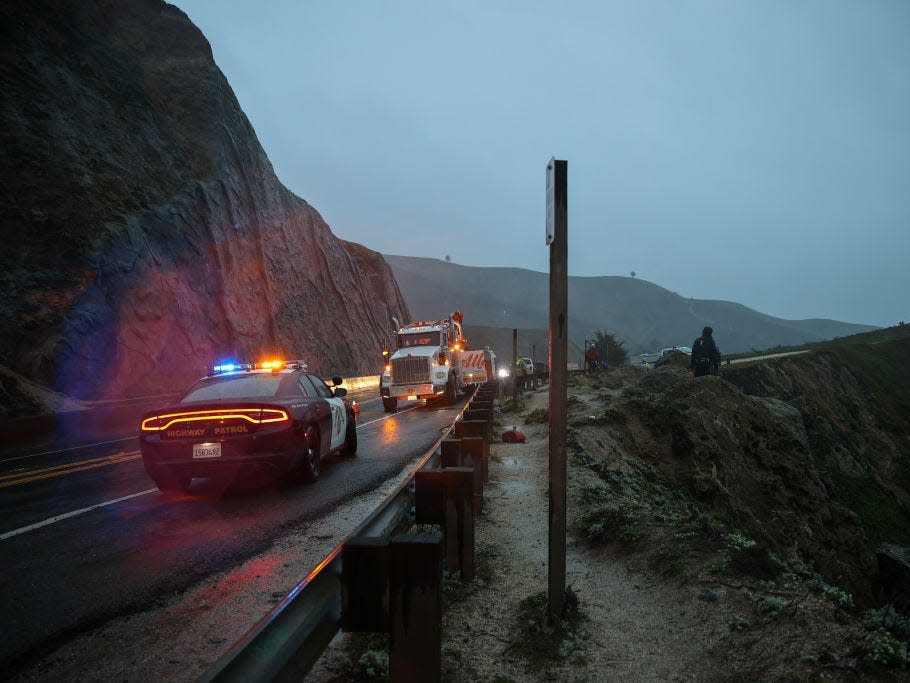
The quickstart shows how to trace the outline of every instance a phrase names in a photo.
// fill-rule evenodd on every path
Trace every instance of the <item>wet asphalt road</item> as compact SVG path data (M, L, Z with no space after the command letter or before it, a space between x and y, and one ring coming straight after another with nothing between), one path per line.
M373 391L357 397L361 410L358 430L359 452L353 460L334 456L324 462L321 477L315 484L254 481L242 490L221 491L206 479L196 479L189 494L165 494L157 490L144 471L138 451L138 441L129 439L63 452L6 454L0 462L0 621L4 635L0 640L0 670L44 653L57 642L120 615L143 611L215 572L226 570L269 548L283 533L316 519L346 500L379 486L428 450L463 408L464 400L451 407L429 407L403 402L397 415L386 415Z

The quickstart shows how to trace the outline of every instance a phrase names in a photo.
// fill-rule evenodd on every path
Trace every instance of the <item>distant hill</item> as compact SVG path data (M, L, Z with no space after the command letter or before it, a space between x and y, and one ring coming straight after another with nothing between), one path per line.
M687 299L645 280L618 276L569 277L569 337L578 347L599 328L616 333L631 353L654 351L668 346L690 345L705 325L710 325L722 352L729 353L819 341L876 329L875 327L822 319L787 320L763 314L737 303L715 300ZM434 318L457 308L464 312L466 325L547 330L549 274L516 268L469 267L428 258L385 255L412 315L416 318Z

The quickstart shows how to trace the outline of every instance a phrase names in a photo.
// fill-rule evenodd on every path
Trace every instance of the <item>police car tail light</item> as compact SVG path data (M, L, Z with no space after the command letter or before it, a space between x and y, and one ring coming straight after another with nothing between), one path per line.
M284 410L278 409L262 408L259 423L271 423L284 422L290 420L288 413Z
M176 412L148 417L141 422L141 432L153 432L166 430L177 424L184 424L198 422L241 420L253 424L279 423L289 421L290 417L286 410L276 408L234 408Z

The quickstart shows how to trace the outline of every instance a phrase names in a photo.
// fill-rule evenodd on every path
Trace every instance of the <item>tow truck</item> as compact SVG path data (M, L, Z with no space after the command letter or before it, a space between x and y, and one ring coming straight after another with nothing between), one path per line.
M465 382L461 372L461 357L466 344L462 330L463 315L456 310L447 318L434 321L426 320L418 321L399 327L396 331L396 350L388 357L380 381L380 395L386 412L395 412L399 400L410 400L443 401L448 404L455 403L459 391L464 390Z

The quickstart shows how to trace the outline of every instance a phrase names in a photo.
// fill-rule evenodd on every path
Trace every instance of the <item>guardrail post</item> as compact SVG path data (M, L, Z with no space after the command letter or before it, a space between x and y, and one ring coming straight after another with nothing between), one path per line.
M465 467L444 469L446 488L446 523L445 527L446 545L446 566L451 571L460 570L463 581L471 581L474 577L474 520L473 485L475 473L473 468Z
M486 436L492 443L492 410L480 409L476 409L472 407L464 411L462 420L467 421L481 421L485 423L486 427Z
M481 514L483 507L483 494L484 482L488 480L488 473L487 460L484 456L484 440L480 437L466 437L461 440L462 464L466 467L474 468L474 510L476 514Z
M415 522L419 524L436 524L443 525L445 521L445 485L442 470L418 470L415 474Z
M435 682L441 681L442 553L441 538L436 534L397 535L390 541L389 572L390 638L389 679L392 683Z
M423 470L415 473L415 522L442 525L445 541L446 568L451 571L461 570L464 580L472 580L474 573L474 542L473 538L475 502L475 469L470 467L456 467L437 470ZM473 445L473 453L477 450Z
M449 438L443 440L441 444L441 464L442 468L453 467L459 467L462 465L461 452L461 440L456 438Z
M346 541L342 548L342 629L346 632L388 632L388 540L380 537L359 536Z
M477 407L473 401L467 408L463 414L462 420L475 420L492 421L492 409Z
M489 450L491 442L490 432L491 428L486 421L462 420L455 423L455 433L457 437L465 438L466 437L482 437L484 441L483 452L483 457L485 461L489 456Z

